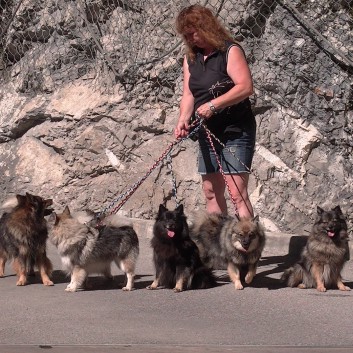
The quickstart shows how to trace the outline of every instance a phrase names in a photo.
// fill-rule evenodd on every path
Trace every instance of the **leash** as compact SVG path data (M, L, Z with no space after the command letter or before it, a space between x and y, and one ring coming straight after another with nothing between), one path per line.
M212 139L210 132L203 124L203 126L205 129L207 136L209 142L216 158L217 163L219 167L220 173L221 173L228 191L228 193L230 197L234 207L235 213L238 217L239 214L236 203L236 201L232 193L228 182L224 171L220 161L213 142ZM235 186L236 184L234 180Z
M214 144L212 138L212 137L224 148L226 148L225 144L223 143L217 138L211 132L206 126L204 122L200 117L196 111L195 114L196 118L200 120L203 128L205 131L209 142L216 158L217 163L219 167L220 172L222 175L225 184L234 207L235 213L235 215L239 217L238 209L237 208L236 201L232 193L228 182L224 171L222 166L218 155ZM235 186L236 184L234 180Z
M306 217L310 218L311 220L315 221L315 217L306 213L302 210L300 209L294 204L287 199L284 201L286 202L292 207L302 214ZM245 167L248 172L253 174L257 180L260 180L260 178L258 174L253 170L251 170L229 149L227 150ZM215 141L217 141L223 148L227 148L224 143L223 143L210 131L209 131L205 125L203 125L203 128L207 131L209 132L209 133ZM270 187L272 186L267 185L267 186L271 191L276 192Z
M131 186L126 192L121 194L113 200L110 204L97 214L98 221L96 227L102 226L103 219L109 209L110 210L118 201L122 201L107 215L110 215L117 212L127 201L138 188L161 162L165 159L169 160L171 170L173 189L173 195L176 201L176 208L179 204L179 200L177 198L177 189L175 176L172 169L171 158L171 153L174 147L185 140L193 137L198 132L201 127L205 130L208 139L211 145L224 180L235 209L236 216L238 216L237 208L235 203L235 199L230 191L229 186L226 180L225 175L214 146L212 138L224 148L227 148L225 144L218 139L206 126L203 119L196 113L196 119L190 126L190 133L185 137L179 140L172 142L166 149L158 159L146 173L146 174ZM259 181L259 176L255 172L251 170L229 149L227 150L245 167L248 172L253 174ZM287 200L285 201L305 216L314 219L312 215L308 215L292 203Z
M172 181L172 193L174 197L176 205L175 207L176 209L179 205L179 201L177 195L177 188L175 175L173 171L173 168L171 155L170 152L167 156L167 165L169 170L170 170Z
M236 156L234 152L233 152L228 148L227 148L225 144L218 139L203 123L203 128L204 128L206 132L208 132L211 137L216 141L224 148L228 150L232 155L234 157L242 164L249 173L253 173L247 166L247 165L243 163L243 161Z
M101 219L102 216L106 215L107 211L113 207L117 202L119 202L117 206L114 207L112 211L109 212L109 216L110 215L117 212L128 200L138 188L148 177L153 171L156 168L160 165L163 160L167 159L171 159L171 153L174 147L182 143L186 140L194 136L201 127L201 121L194 121L190 126L191 131L188 135L178 140L171 142L160 156L145 174L137 181L125 192L117 197L105 208L98 214L97 218ZM172 171L173 192L176 198L176 182L175 177ZM97 227L101 225L102 220L97 223Z

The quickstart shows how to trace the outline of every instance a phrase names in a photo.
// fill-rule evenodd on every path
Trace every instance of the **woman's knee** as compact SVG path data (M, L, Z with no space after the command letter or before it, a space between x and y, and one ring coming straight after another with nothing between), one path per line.
M221 195L224 195L225 187L223 179L220 179L218 176L214 175L207 177L203 177L203 181L202 186L206 198L210 199L217 198Z
M203 182L202 189L203 187L204 196L205 194L206 199L210 200L216 198L216 193L213 186L210 182Z
M244 174L246 175L233 175L227 176L227 180L229 188L230 191L234 199L238 201L239 203L246 202L249 200L248 189L248 175Z
M224 180L219 178L215 175L208 177L203 177L203 181L202 186L206 201L206 206L207 212L212 213L220 213L227 214L227 205L225 197L225 189Z

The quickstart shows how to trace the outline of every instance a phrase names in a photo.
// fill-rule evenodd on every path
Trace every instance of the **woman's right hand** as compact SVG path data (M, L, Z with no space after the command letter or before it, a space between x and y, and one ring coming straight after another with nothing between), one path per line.
M175 139L176 138L178 139L186 137L189 133L190 126L189 125L188 121L180 120L179 120L174 130Z

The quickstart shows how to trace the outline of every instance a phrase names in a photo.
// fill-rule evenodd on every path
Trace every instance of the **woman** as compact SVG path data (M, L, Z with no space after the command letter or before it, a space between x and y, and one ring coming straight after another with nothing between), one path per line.
M199 148L199 172L202 176L203 188L206 199L206 208L209 213L220 213L227 214L227 206L225 196L225 188L227 183L238 214L242 218L253 217L253 210L247 191L250 170L254 151L256 128L256 122L250 106L249 96L253 93L253 87L251 75L243 50L219 22L210 10L200 5L192 5L182 10L177 17L176 24L176 29L183 37L187 51L183 65L184 80L179 119L175 129L175 138L183 138L189 133L191 116L196 112L205 121L207 128L223 143L221 144L212 138L213 143L225 174L226 184L221 172L213 149L208 139L205 129L201 128L198 133Z

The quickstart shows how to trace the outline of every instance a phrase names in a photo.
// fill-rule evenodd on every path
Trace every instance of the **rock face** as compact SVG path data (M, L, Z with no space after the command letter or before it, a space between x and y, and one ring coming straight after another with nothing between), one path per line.
M151 219L162 202L173 208L178 201L185 205L186 212L205 208L197 167L197 143L187 140L176 143L172 134L177 118L182 86L181 64L183 56L183 47L173 28L175 15L188 1L153 0L149 2L100 0L85 1L45 0L41 2L29 0L0 3L0 142L1 188L0 201L15 193L30 192L54 199L54 207L60 210L67 204L74 210L88 208L102 212L122 214L129 217ZM287 2L266 0L254 1L214 0L207 3L244 46L253 75L256 94L252 98L258 126L256 151L250 185L251 197L255 211L270 230L300 233L311 228L318 204L327 209L340 204L351 226L353 220L352 187L353 54L352 5L348 2L334 2L330 5L316 0Z

